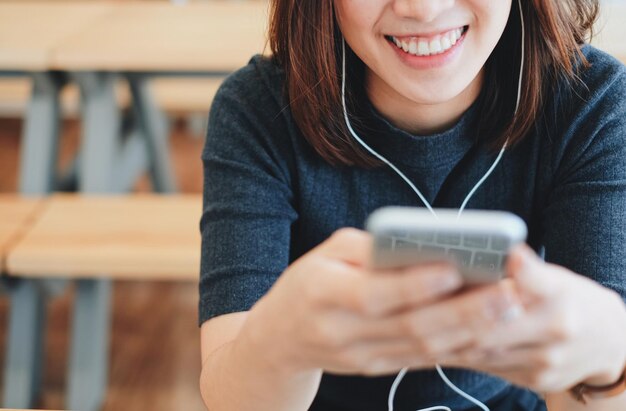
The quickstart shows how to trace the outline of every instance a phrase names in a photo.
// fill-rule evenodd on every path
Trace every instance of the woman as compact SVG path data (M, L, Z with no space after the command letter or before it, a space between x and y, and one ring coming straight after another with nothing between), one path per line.
M270 24L271 58L256 57L224 83L213 102L203 159L205 173L200 308L203 365L200 386L209 410L408 410L441 405L454 409L543 410L626 410L626 394L621 392L626 360L626 162L626 70L616 59L583 44L597 13L598 1L380 0L273 0ZM508 278L496 284L463 290L455 267L441 263L380 272L368 269L371 236L361 230L369 213L386 204L459 208L465 199L468 208L508 210L525 219L529 229L528 245L514 249L506 267ZM422 194L422 200L382 158L394 165ZM396 374L406 366L411 370L391 389ZM458 395L444 377L476 401Z

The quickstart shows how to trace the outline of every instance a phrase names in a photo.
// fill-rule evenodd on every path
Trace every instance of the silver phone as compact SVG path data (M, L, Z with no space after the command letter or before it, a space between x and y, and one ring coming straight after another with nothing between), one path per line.
M458 210L450 209L434 209L436 217L425 208L409 207L384 207L372 213L366 223L366 229L375 236L371 262L373 267L379 269L394 268L434 261L449 261L457 265L466 285L484 284L502 279L505 275L504 270L509 251L515 245L526 240L527 232L526 224L521 218L509 212L474 210L466 210L457 218Z

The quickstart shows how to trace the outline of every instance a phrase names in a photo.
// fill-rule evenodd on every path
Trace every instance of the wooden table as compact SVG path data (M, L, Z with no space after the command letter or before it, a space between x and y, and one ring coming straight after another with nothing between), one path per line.
M27 115L21 152L20 192L44 194L53 190L60 118L59 92L67 82L76 82L80 88L83 126L81 152L77 165L79 190L86 193L104 193L123 192L132 186L132 179L148 167L155 192L173 192L176 188L170 163L164 119L151 98L148 81L154 76L191 75L222 75L244 65L253 54L263 52L267 1L237 2L215 2L177 6L164 2L84 2L56 1L0 2L0 75L14 75L13 71L26 72L33 80L34 87ZM89 411L98 409L106 388L110 279L103 277L76 281L76 296L73 314L68 373L67 408ZM11 322L22 326L22 334L9 333L10 345L18 345L25 337L41 341L41 326L45 313L38 308L44 306L38 285L41 279L22 278L14 296L36 315L31 320L12 308ZM34 383L26 386L16 378L5 386L5 399L11 397L10 407L30 408L37 388L37 370L23 369L18 373ZM118 78L126 79L130 87L132 109L137 127L122 142L120 113L115 97L115 85ZM8 368L26 363L37 365L37 348L32 353L22 350L19 358L9 358ZM91 340L81 339L90 334Z
M176 72L192 71L209 72L222 71L229 72L244 66L252 55L264 51L268 1L256 1L191 3L180 6L155 2L120 2L108 16L93 23L87 29L67 37L56 47L52 61L52 67L65 70L86 70Z
M120 123L114 96L115 78L121 75L127 80L131 93L132 109L138 119L137 126L139 133L146 141L145 145L155 190L161 192L175 191L176 184L172 177L166 133L162 116L155 104L148 83L155 76L223 75L244 66L253 55L264 51L268 3L264 0L255 1L192 3L180 6L157 2L119 2L111 13L90 25L87 29L66 38L56 46L51 63L53 68L69 71L81 87L83 97L85 154L82 159L84 168L94 169L93 163L113 161L112 157L121 151L112 143ZM87 176L85 186L100 192L113 188L106 182L108 169L100 168L101 172L94 171L91 177ZM141 157L133 152L133 139L128 139L128 155L120 157L120 170L127 170L131 178L136 175L131 164L141 164Z
M106 2L96 2L72 1L56 2L50 1L28 2L12 0L14 1L3 1L0 5L0 70L14 70L41 71L49 69L52 55L56 46L63 40L73 34L80 33L112 10L114 5Z
M46 411L44 410L36 410L32 409L28 410L24 409L10 409L0 408L0 411ZM50 411L52 410L47 410Z
M40 294L40 288L35 286L30 282L18 282L7 286L11 300L11 306L5 363L4 387L5 406L21 405L24 397L32 396L33 389L38 385L39 371L39 366L42 356L41 334L43 327L43 299ZM34 198L28 198L10 194L1 194L0 199L0 271L3 276L0 280L4 280L6 272L6 259L10 251L19 241L33 221L36 215L45 204L45 200Z
M41 339L41 315L44 305L40 287L29 279L61 278L74 280L76 284L76 295L69 368L67 400L68 405L83 405L72 409L98 410L106 387L111 278L133 280L154 279L198 282L200 255L199 219L201 214L202 201L200 195L161 195L103 196L59 195L49 196L37 214L37 218L12 246L6 261L7 272L13 277L20 279L13 303L21 317L11 322L11 336L21 336L20 344L12 344L11 358L19 358L33 362L26 367L18 362L12 362L6 369L5 382L14 390L25 393L17 396L20 402L37 380L36 367L41 358L40 347L28 347ZM24 322L39 324L35 327L21 327ZM25 356L21 351L23 344L25 353L40 353Z
M26 277L62 276L66 278L95 278L105 276L109 278L133 280L149 279L153 280L198 281L200 258L200 244L199 219L201 214L202 200L200 195L178 195L174 196L147 194L134 196L105 196L54 195L49 198L45 207L29 230L13 248L7 260L7 269L11 275Z
M20 163L20 192L38 195L45 192L56 163L53 153L60 127L59 93L66 80L61 74L50 72L52 55L56 46L64 39L87 28L97 20L107 15L114 7L114 3L71 1L60 2L40 1L27 2L14 0L0 2L0 77L20 75L30 77L33 84L30 101L26 117ZM35 170L45 170L45 176L37 175ZM30 168L30 164L39 164L39 168Z
M22 197L10 194L0 194L0 273L6 273L6 257L8 252L25 232L25 230L34 217L35 211L39 208L42 203L42 199Z
M55 189L58 139L60 128L60 114L59 93L68 79L63 73L51 72L51 58L55 48L63 39L85 29L114 8L114 3L70 1L64 2L39 1L35 2L15 1L0 2L0 76L28 76L32 82L30 102L26 113L20 152L19 189L21 193L44 195ZM13 282L10 288L11 305L5 362L4 405L13 408L31 408L35 401L40 386L44 333L46 294L43 290L44 281L21 279Z

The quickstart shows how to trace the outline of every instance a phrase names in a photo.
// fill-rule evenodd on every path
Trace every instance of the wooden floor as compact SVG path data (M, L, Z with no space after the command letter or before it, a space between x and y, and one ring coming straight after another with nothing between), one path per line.
M187 283L139 282L115 282L114 289L109 384L104 406L104 411L163 410L204 410L198 391L198 379L200 370L199 347L199 330L197 326L197 285ZM70 311L73 299L72 285L50 301L47 322L44 388L38 407L45 409L62 409L65 383ZM202 185L202 169L200 159L203 140L192 135L179 125L171 136L172 148L179 189L184 192L200 192ZM0 119L0 192L14 192L17 186L18 152L22 122L15 119ZM76 149L79 139L79 123L72 121L64 123L60 161L66 164ZM0 294L0 369L2 369L6 350L6 331L9 305L6 296ZM138 191L149 189L145 180L138 183ZM3 376L0 372L0 387Z

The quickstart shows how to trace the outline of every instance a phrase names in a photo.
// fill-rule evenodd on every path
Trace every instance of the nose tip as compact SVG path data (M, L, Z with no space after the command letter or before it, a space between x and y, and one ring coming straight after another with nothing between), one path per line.
M398 16L412 19L424 22L430 22L435 20L441 12L453 5L455 0L394 0L392 7L394 11Z

